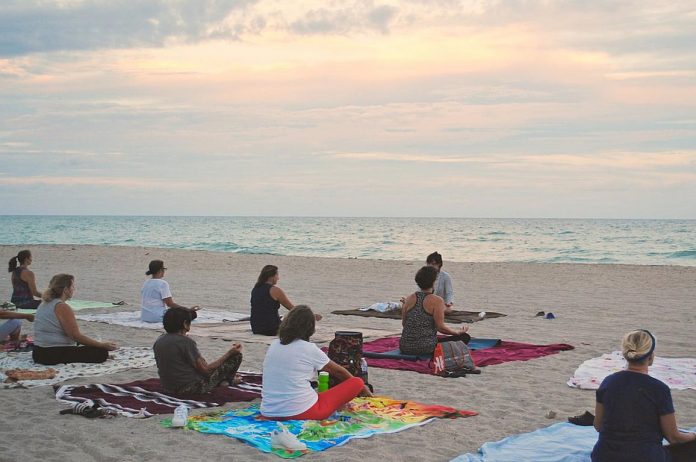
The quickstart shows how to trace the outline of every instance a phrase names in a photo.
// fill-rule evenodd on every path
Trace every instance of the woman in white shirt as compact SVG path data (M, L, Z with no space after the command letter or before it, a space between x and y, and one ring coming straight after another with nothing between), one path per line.
M196 311L200 309L197 305L189 308L180 305L174 302L172 296L168 283L163 279L166 268L162 260L152 260L149 264L149 268L145 275L152 275L151 279L147 280L144 284L141 290L141 320L144 322L156 323L162 321L165 311L169 308L180 308L192 311L192 320L196 318Z
M304 305L297 305L283 318L278 331L279 339L274 340L267 351L263 366L261 414L266 417L277 420L305 419L320 420L328 418L331 414L358 395L372 396L361 378L352 376L347 370L333 361L314 344L308 341L315 331L315 315L309 307ZM318 394L309 383L316 379L319 371L325 371L342 382L328 390Z

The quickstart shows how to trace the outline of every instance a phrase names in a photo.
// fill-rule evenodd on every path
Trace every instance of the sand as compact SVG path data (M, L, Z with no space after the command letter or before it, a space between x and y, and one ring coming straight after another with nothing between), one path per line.
M577 349L534 360L486 367L481 375L451 380L408 372L370 368L370 380L381 395L476 410L481 415L464 419L440 421L401 433L351 441L345 446L301 458L306 461L319 460L444 461L466 452L475 452L480 445L516 433L533 431L594 407L594 392L569 388L565 383L582 361L616 349L623 333L634 328L648 328L657 335L659 356L696 356L693 338L696 302L696 267L611 265L502 263L445 263L445 269L453 277L456 309L503 312L509 316L471 324L472 335L535 343L571 343ZM396 300L416 289L412 278L422 262L288 257L144 248L63 246L30 246L35 260L32 267L41 288L46 286L51 275L62 271L76 275L78 299L114 301L123 300L135 310L148 261L163 258L176 302L248 313L249 293L263 264L279 265L281 286L295 304L306 303L325 316L318 329L324 332L339 328L400 330L396 320L330 315L331 310L356 308L380 301ZM231 438L161 428L157 417L141 420L123 418L87 420L78 416L62 416L57 413L66 406L57 402L50 387L2 390L0 460L89 461L192 460L281 460ZM80 322L84 333L132 346L150 346L157 337L157 332L97 323ZM672 391L680 425L696 427L696 391ZM243 369L260 371L266 344L245 342ZM195 337L204 356L211 361L224 352L230 343L219 339ZM116 383L156 376L155 367L104 376L98 382ZM2 245L0 254L4 263L21 248ZM539 310L554 312L555 321L533 317ZM5 272L0 283L9 295L9 273ZM558 413L556 420L544 417L550 409ZM95 379L76 379L70 383L94 383Z

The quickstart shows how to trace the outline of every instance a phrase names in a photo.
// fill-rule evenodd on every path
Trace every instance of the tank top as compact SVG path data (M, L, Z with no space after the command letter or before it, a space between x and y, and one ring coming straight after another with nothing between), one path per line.
M416 305L407 312L400 342L400 351L405 354L421 355L432 354L435 349L437 342L437 330L433 316L425 311L423 304L428 293L420 291L416 293Z
M11 298L11 302L16 305L20 305L34 300L31 290L26 282L21 279L21 273L27 268L17 267L13 272L11 278L13 288L13 292Z
M62 301L58 297L49 302L42 302L37 309L34 322L34 342L36 346L43 347L75 346L77 342L66 335L55 313L55 306Z
M266 335L275 334L280 324L280 318L278 313L280 306L279 301L275 300L271 297L270 292L272 285L267 283L263 283L253 288L251 294L251 314L250 321L252 332Z

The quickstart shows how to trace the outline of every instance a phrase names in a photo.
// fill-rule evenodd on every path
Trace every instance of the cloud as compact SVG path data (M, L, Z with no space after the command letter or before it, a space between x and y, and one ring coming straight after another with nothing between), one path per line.
M300 35L329 34L345 34L371 30L385 33L389 33L389 27L394 20L398 12L398 8L390 5L383 5L373 6L371 1L361 1L331 9L326 7L309 10L299 18L291 21L288 26L289 30Z

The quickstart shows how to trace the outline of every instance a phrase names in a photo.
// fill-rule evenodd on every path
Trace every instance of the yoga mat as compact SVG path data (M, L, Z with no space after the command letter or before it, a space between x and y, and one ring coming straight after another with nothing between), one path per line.
M84 321L105 323L152 330L163 330L163 326L161 322L156 322L152 323L141 321L141 311L122 311L97 314L77 314L76 319ZM192 330L197 329L199 325L221 323L223 322L230 323L249 320L249 315L229 311L215 310L201 310L197 313L197 317L192 323Z
M223 324L196 326L188 333L193 336L216 338L228 341L269 344L278 337L274 336L266 336L253 334L248 323L236 323L234 324L227 323ZM335 331L359 331L363 333L363 338L378 338L397 334L394 329L378 329L362 328L356 329L343 326L326 325L323 320L316 324L316 331L311 338L310 341L314 343L325 343L335 339Z
M505 314L494 312L487 312L483 318L479 316L479 312L463 311L455 310L445 315L445 321L451 323L471 323L487 319L507 316ZM374 310L364 311L357 309L353 309L351 310L340 310L332 311L332 314L382 318L391 319L396 319L400 320L402 316L401 309L386 312L372 311Z
M414 361L422 360L429 361L432 356L430 355L410 355L401 353L399 349L397 349L384 352L377 352L363 351L363 356L367 358L384 359L400 359ZM470 350L479 350L493 347L501 344L501 339L496 339L472 338L467 345Z
M326 420L291 420L280 422L260 418L259 405L255 404L243 409L235 409L216 416L204 415L190 417L186 427L203 433L218 434L236 438L264 452L275 454L283 458L296 458L308 453L318 452L341 445L354 438L364 438L383 433L394 433L427 423L436 418L453 418L475 416L477 412L454 409L450 407L423 404L409 401L403 401L382 397L356 398ZM293 451L277 448L271 448L270 439L271 431L280 430L286 428L308 446L306 451ZM171 419L166 419L161 424L166 427L170 427Z
M76 300L72 299L67 302L71 307L73 311L77 311L85 309L100 308L109 308L120 307L124 305L123 303L119 303L115 304L110 302L90 301L86 300ZM17 312L27 314L35 314L37 310L33 309L18 309Z
M149 379L120 384L103 384L55 386L55 396L58 401L72 404L91 400L106 409L127 417L149 417L156 414L171 414L178 405L184 404L191 409L217 407L230 402L250 401L261 397L261 373L239 372L238 374L242 379L242 383L230 385L229 387L218 387L206 394L171 395L162 388L159 379Z

